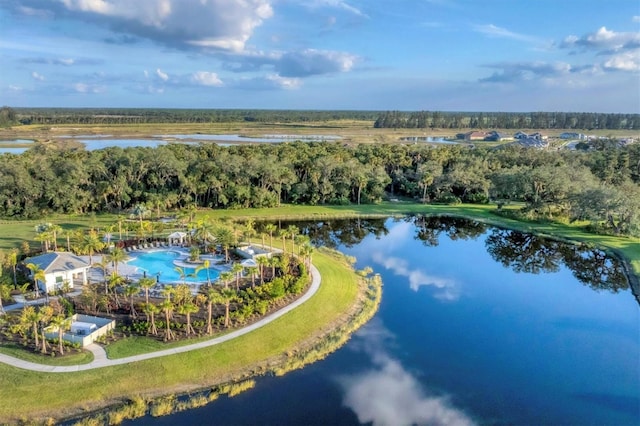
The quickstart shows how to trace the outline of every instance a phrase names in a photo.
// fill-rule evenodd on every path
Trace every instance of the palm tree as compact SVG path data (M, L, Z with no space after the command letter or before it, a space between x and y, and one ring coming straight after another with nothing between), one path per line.
M224 327L227 328L229 327L230 308L230 304L236 301L239 301L240 299L235 290L228 288L224 288L220 293L222 297L223 302L225 306L225 312Z
M52 240L54 247L54 251L57 251L58 247L57 246L57 238L63 231L63 230L59 225L55 224L50 224L49 227L49 233L51 234Z
M285 229L281 229L278 234L282 239L283 246L282 247L283 253L286 253L286 239L289 235L287 231Z
M212 323L212 311L213 305L219 303L223 303L224 300L220 292L217 288L211 287L207 287L205 295L207 303L207 326L206 331L210 336L213 332Z
M300 255L300 249L302 245L310 243L310 239L309 236L302 234L300 234L296 236L295 239L296 244L298 244L298 255Z
M265 227L265 231L269 234L270 240L270 247L272 251L273 249L273 234L277 229L277 227L273 224L267 224Z
M231 268L231 272L235 274L236 284L236 289L238 292L239 288L239 283L240 277L244 268L240 263L234 263Z
M94 253L98 252L104 248L104 243L100 239L97 232L94 230L90 230L87 234L83 235L79 248L81 252L89 256L89 264L92 264L92 257Z
M50 324L47 328L47 330L56 330L58 333L58 349L61 355L65 354L64 353L63 337L64 331L68 330L71 326L71 318L68 318L61 314L51 317Z
M130 283L125 289L125 296L129 298L130 309L130 313L133 319L137 317L137 311L135 310L134 297L135 295L139 293L140 289L139 284L135 283Z
M204 260L202 264L203 265L196 266L194 274L196 277L201 270L205 270L207 274L207 285L211 287L210 270L210 261L208 260Z
M49 244L52 235L50 231L51 223L42 223L35 226L36 237L34 239L37 241L41 242L42 248L44 252L49 252Z
M256 234L255 228L255 224L253 219L248 219L245 223L243 231L243 239L247 241L250 241Z
M0 282L0 315L2 315L5 313L2 301L4 299L9 299L11 296L11 289L10 285L4 282Z
M20 322L32 328L32 332L34 339L34 343L36 351L40 347L39 340L39 332L38 327L40 320L40 313L36 310L34 306L30 305L26 305L23 309L21 315Z
M225 272L221 272L219 276L219 280L223 282L224 288L227 289L228 287L228 283L234 278L234 274L232 272L228 271L223 271Z
M139 221L140 228L140 232L143 236L144 234L143 223L143 218L149 215L149 209L143 204L138 203L134 206L131 212L131 215L137 217Z
M199 307L191 300L189 300L184 303L178 306L178 313L186 316L186 336L190 336L191 333L195 334L195 330L193 328L191 324L191 314L199 311Z
M139 287L143 289L145 294L145 303L149 304L149 293L150 289L154 287L155 283L155 279L148 277L142 277L138 282Z
M189 274L188 274L184 268L176 266L174 269L178 274L184 285L185 284L186 286L186 278L191 275Z
M38 283L41 282L43 283L45 288L45 292L47 292L45 271L41 269L40 266L33 263L30 263L25 266L31 271L31 278L33 279L35 288L36 298L39 298L39 287Z
M108 284L109 288L113 290L114 300L116 304L117 307L121 307L120 306L118 295L118 287L122 286L124 284L125 280L122 276L119 275L114 272L115 273L112 273L108 281Z
M263 284L264 282L264 267L267 266L269 262L269 258L265 256L257 256L255 259L258 264L260 273L260 283Z
M173 302L169 299L165 299L160 305L160 309L164 312L165 316L166 328L165 340L172 340L175 336L171 329L170 321L173 313L175 309Z
M157 330L155 322L155 316L160 310L155 304L147 302L143 306L143 310L147 317L147 321L149 322L149 332L153 335L157 335Z
M102 270L103 278L103 283L105 287L105 294L108 294L108 286L107 273L107 269L109 262L105 256L103 256L100 261L93 264L92 266L96 266Z
M268 264L266 264L272 268L272 274L271 279L275 278L275 267L279 265L280 261L276 256L272 256L268 258Z
M53 308L48 305L40 307L38 314L38 324L40 329L41 337L40 335L41 347L41 352L45 355L47 352L47 347L48 345L45 334L45 330L46 326L52 317L54 312Z
M291 253L295 253L295 240L298 235L300 231L298 227L294 225L289 225L286 230L288 235L291 239L292 244L292 248Z
M247 268L248 273L251 275L252 283L251 289L255 288L255 278L259 271L259 268L256 266L251 266Z
M206 247L209 242L213 241L215 232L215 225L208 217L204 217L198 221L194 229L194 238L201 242Z
M300 247L300 254L303 258L308 271L310 272L309 269L311 265L311 256L314 250L314 249L313 245L309 243L306 243L301 246Z
M106 257L107 261L112 263L113 268L115 273L118 274L118 264L126 261L129 257L125 250L121 248L115 247Z
M6 262L8 266L12 268L13 276L14 286L17 287L17 270L16 270L18 259L19 250L14 248L8 254L6 258Z
M233 244L233 234L229 228L225 227L221 227L217 229L215 237L217 242L221 246L224 251L225 255L225 262L229 262L229 249Z

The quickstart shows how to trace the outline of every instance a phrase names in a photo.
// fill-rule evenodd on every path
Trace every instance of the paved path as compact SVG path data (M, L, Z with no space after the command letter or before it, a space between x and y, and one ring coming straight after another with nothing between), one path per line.
M316 293L320 286L321 278L318 270L312 264L311 268L312 282L308 291L301 297L289 305L248 326L219 337L196 343L169 349L116 359L109 359L101 346L93 343L85 348L94 354L94 360L87 364L68 366L53 366L29 362L4 354L0 354L0 362L16 367L32 371L56 373L67 373L119 365L186 352L216 345L246 334L267 324L284 315L307 301Z

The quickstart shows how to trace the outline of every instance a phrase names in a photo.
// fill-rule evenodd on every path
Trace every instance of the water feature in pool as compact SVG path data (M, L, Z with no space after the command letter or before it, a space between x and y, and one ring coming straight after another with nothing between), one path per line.
M159 283L172 283L185 281L190 283L201 282L206 282L209 278L212 282L217 279L219 275L219 271L213 267L206 269L200 270L197 275L193 276L197 265L189 266L185 262L187 255L175 251L167 250L160 250L158 251L153 251L134 253L132 259L127 263L136 267L143 271L146 271L147 275L153 277L159 277ZM181 267L188 276L185 278L181 277L179 273L174 269L178 266ZM216 261L212 258L211 265Z
M376 317L339 350L322 361L281 377L258 378L256 388L232 398L224 398L204 407L164 417L148 417L122 423L138 425L210 424L256 425L343 425L374 424L405 425L416 424L553 425L640 424L640 308L623 274L622 264L598 251L467 221L441 219L412 218L396 220L323 221L296 225L315 242L333 246L357 258L358 269L368 265L382 275L384 285L382 303Z

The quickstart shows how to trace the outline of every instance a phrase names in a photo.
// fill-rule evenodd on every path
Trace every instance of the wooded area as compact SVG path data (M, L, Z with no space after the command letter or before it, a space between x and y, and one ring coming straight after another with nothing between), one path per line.
M375 203L384 199L405 198L427 202L452 203L523 202L525 207L522 213L530 217L591 220L594 225L618 234L640 234L640 144L632 144L625 147L603 144L600 151L543 151L512 146L495 149L454 146L433 147L419 144L371 144L349 145L327 142L291 143L222 147L215 144L188 145L172 144L155 148L107 148L90 152L80 148L61 148L39 143L21 155L5 154L0 156L0 216L8 218L42 217L52 213L127 212L141 204L154 211L187 207L232 208L270 207L284 203L319 205L324 204Z

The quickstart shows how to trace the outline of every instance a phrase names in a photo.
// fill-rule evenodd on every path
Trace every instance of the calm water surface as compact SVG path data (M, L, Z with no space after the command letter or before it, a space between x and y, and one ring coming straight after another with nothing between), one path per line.
M568 425L640 425L640 308L622 273L621 265L598 251L582 249L516 232L501 230L466 221L414 218L403 220L340 221L299 225L318 243L335 246L358 258L357 267L370 266L384 278L382 306L374 319L356 334L347 345L321 362L282 377L258 378L256 388L233 398L223 398L203 408L161 418L144 418L128 424L305 425L409 424Z

